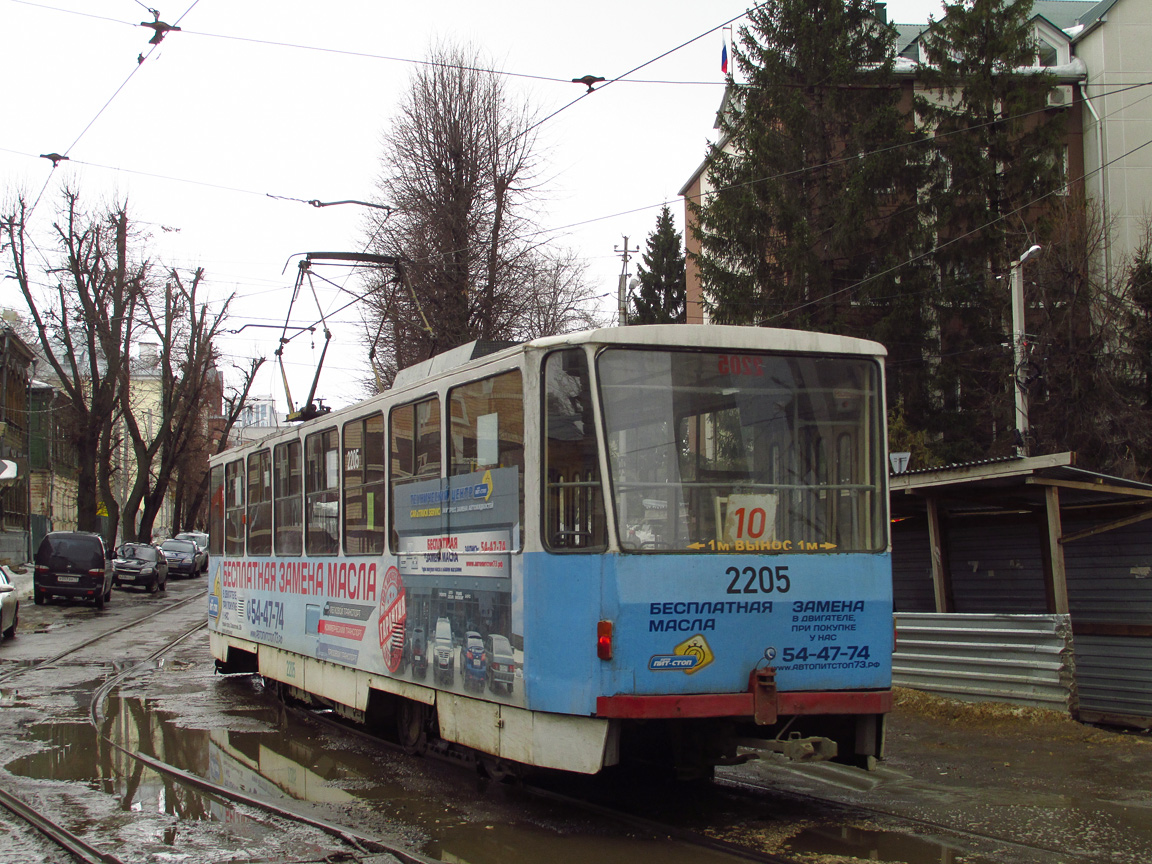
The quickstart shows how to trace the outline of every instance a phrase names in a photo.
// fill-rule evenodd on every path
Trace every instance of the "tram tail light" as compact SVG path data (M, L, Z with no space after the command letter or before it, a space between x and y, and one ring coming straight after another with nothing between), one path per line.
M607 661L612 659L613 649L613 625L611 621L605 620L600 620L597 625L597 655L599 659Z

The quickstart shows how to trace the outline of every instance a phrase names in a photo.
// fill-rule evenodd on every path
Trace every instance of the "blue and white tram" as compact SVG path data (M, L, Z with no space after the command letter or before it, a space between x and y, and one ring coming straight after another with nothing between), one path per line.
M656 760L694 777L735 758L737 743L753 738L778 749L803 749L861 764L882 756L884 716L891 706L892 609L882 347L872 342L807 332L719 326L672 325L617 328L546 338L484 354L479 344L463 346L401 372L389 392L213 458L209 619L211 650L222 672L257 672L283 690L371 724L392 723L400 742L416 749L435 739L479 751L482 760L592 773L627 760Z

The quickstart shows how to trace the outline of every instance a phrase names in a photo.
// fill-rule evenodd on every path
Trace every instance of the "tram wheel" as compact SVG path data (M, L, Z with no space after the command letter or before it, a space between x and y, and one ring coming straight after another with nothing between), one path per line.
M406 699L402 699L397 709L396 718L398 742L407 752L414 754L421 754L426 750L427 740L425 725L427 714L426 706L421 703Z

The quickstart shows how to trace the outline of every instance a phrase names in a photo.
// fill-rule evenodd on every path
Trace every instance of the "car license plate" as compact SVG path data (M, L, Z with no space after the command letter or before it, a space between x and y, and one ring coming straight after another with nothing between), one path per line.
M135 577L132 573L122 572L119 576L120 581L133 581Z
M57 577L57 581L60 583L79 583L79 576L68 576L62 575Z

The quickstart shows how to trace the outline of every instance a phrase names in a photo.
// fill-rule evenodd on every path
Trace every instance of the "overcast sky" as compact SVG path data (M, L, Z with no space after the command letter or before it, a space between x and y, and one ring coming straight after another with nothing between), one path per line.
M0 0L0 49L5 93L0 114L0 195L6 204L17 190L38 203L29 230L46 253L63 183L74 184L90 205L127 200L131 216L151 233L151 255L162 267L205 268L212 299L237 294L226 329L243 330L218 340L226 361L268 356L254 393L287 404L273 353L286 317L300 253L361 250L365 209L354 204L315 208L303 201L373 200L382 139L416 62L437 42L473 44L507 75L510 93L528 98L545 121L539 129L545 188L538 221L550 243L574 248L589 265L589 278L613 314L623 246L643 249L662 202L669 201L682 229L682 204L675 194L703 159L722 92L720 27L753 5L747 0L626 0L622 3L464 2L448 0L430 4L373 0L188 0L158 8L160 21L182 28L151 46L150 5L136 0ZM318 300L334 334L316 394L336 408L363 398L362 382L370 373L358 333L364 330L351 294L318 282ZM296 407L306 398L324 339L318 330L293 339L283 354ZM890 21L916 24L939 12L939 0L896 0L888 4ZM314 325L320 318L316 300L305 290L292 309L292 325ZM0 306L25 310L14 281L0 281ZM590 95L571 78L599 75L611 82ZM323 274L344 285L344 273L326 268ZM54 171L47 153L68 155Z

